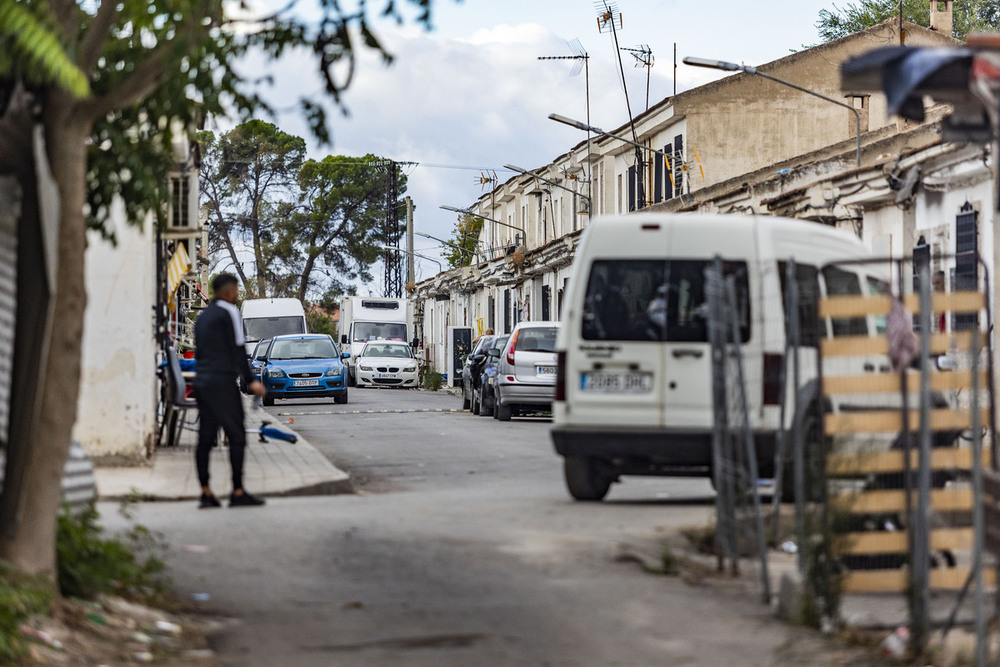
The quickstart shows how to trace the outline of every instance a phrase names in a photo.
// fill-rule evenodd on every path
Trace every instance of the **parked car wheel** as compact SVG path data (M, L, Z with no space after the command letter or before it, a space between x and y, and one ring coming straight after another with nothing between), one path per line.
M462 397L463 399L462 406L462 410L470 410L471 408L472 402L470 398L468 398L464 387L463 389Z
M479 391L473 388L472 393L472 405L471 410L472 414L477 415L481 415L482 411L481 395Z
M603 500L607 494L613 481L611 477L601 471L596 460L586 457L566 457L564 461L564 475L568 491L574 499L580 501L597 502Z
M504 405L498 402L496 404L495 413L498 420L506 422L511 420L513 413L513 406L509 405Z
M275 406L275 399L269 395L265 395L263 398L263 405L268 407Z
M348 393L346 392L341 396L334 396L334 400L336 404L346 404L349 402Z

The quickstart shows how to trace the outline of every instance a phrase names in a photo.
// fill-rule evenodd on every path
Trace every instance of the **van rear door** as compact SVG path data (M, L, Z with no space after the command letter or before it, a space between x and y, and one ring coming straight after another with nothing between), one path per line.
M676 225L672 232L664 283L666 299L663 305L665 322L663 364L664 389L663 422L666 428L709 430L713 425L711 351L708 335L707 307L705 288L705 270L713 263L703 229L688 225ZM735 277L737 304L740 317L740 334L744 344L750 339L749 262L725 260L723 264L725 275ZM749 223L745 239L720 239L716 246L720 254L748 258L756 254L752 227ZM727 249L717 245L733 246L735 241L736 247Z
M570 421L619 426L662 427L660 404L663 398L663 347L660 341L662 329L656 318L655 307L658 289L665 283L665 254L670 225L646 222L632 226L623 225L612 243L602 244L601 252L587 265L580 267L580 279L585 281L582 317L569 319L581 330L568 336L575 348L568 351L566 374L567 405L572 406Z

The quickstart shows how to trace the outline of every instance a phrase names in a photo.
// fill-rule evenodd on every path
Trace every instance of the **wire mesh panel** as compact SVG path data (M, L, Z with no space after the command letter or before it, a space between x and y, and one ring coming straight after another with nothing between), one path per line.
M738 569L741 542L748 541L753 544L761 564L762 595L765 603L770 601L770 583L767 565L767 551L759 486L760 474L750 410L751 402L743 353L745 312L741 307L737 284L746 282L746 275L739 275L739 269L727 271L722 259L716 258L705 270L705 289L709 335L712 353L713 419L713 478L717 491L717 541L721 557L730 559L734 575Z
M976 532L977 476L990 461L992 446L982 447L984 436L993 439L993 400L987 291L965 283L952 291L933 277L926 263L913 267L917 280L903 278L911 268L898 262L831 263L820 271L823 295L817 305L818 323L825 336L821 342L821 383L824 402L825 472L831 553L838 565L839 587L844 594L908 594L909 623L919 647L930 624L953 618L963 596L936 597L932 605L928 591L967 591L982 557ZM995 585L994 569L982 569L982 584Z

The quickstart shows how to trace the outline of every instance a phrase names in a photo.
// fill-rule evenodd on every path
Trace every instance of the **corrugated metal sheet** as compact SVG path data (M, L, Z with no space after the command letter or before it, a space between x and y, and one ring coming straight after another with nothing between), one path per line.
M96 482L94 472L94 466L87 456L79 442L73 441L62 479L62 488L64 500L74 509L79 509L93 503L96 498ZM0 450L0 489L2 489L5 463L5 456Z
M14 178L1 178L0 183L0 443L6 443L8 438L15 325L17 261L17 229L20 212L20 188Z

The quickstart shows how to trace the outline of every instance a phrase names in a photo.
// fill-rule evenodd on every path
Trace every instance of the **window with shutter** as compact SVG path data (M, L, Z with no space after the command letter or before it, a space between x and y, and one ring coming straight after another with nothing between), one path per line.
M675 196L681 196L683 193L684 173L683 169L684 157L684 148L683 135L677 135L674 140L674 148L673 152L675 160L674 161L675 168L674 173L675 188L674 192Z
M665 192L664 199L669 200L673 198L674 187L673 182L674 175L673 146L669 144L663 147L663 151L666 156L664 159L665 163L669 165L667 168L668 172L665 179Z
M663 199L663 161L661 156L656 155L653 159L654 164L653 175L653 199L654 203L660 203Z
M953 289L957 291L964 290L977 291L979 266L978 261L978 212L967 202L956 217L956 227L955 231L956 247L955 277ZM962 313L953 315L953 330L974 329L978 323L978 313Z
M628 172L628 211L631 212L636 210L636 168L634 165L629 167Z

